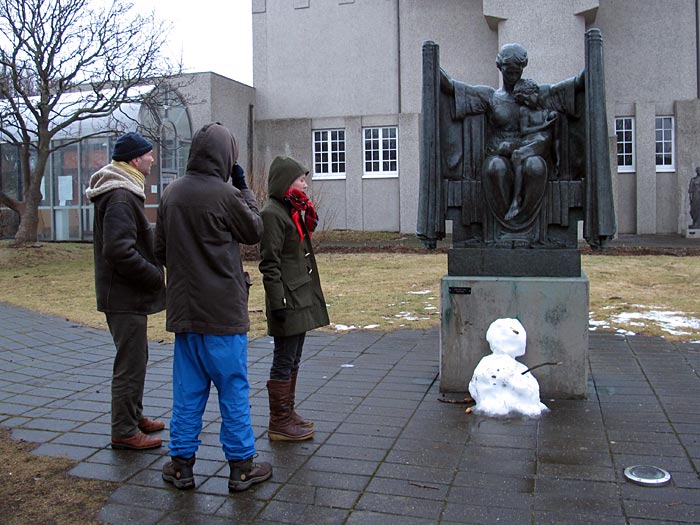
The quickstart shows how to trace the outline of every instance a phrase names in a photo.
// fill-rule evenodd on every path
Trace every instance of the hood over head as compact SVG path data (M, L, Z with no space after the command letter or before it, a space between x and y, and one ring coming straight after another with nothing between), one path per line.
M308 174L309 170L304 166L293 158L285 156L277 156L271 164L268 179L268 195L277 199L282 200L286 191L296 179L302 175Z
M226 127L216 122L205 125L196 132L193 137L187 165L187 173L194 175L216 175L226 182L230 177L234 165L237 161L239 150L236 138Z

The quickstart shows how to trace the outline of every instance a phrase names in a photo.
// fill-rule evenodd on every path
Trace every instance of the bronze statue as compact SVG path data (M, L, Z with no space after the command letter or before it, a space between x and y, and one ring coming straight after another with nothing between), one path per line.
M700 229L700 167L695 167L696 175L690 179L688 194L689 194L690 209L690 213L692 220L692 224L688 226L691 229Z
M453 257L469 257L475 253L458 251L467 248L497 249L508 248L577 249L578 220L584 220L584 237L593 248L602 248L615 232L610 172L602 61L602 40L598 30L586 33L586 65L578 76L553 84L540 84L521 77L528 62L527 50L519 44L507 44L501 48L495 63L502 75L502 87L472 85L453 79L439 65L438 45L427 41L423 47L423 90L420 200L417 234L429 248L445 235L444 220L453 220Z

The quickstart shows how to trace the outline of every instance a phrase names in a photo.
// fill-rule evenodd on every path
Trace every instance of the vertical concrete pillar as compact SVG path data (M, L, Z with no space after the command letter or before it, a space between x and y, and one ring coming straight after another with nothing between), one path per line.
M415 113L400 113L399 118L399 211L400 231L404 233L416 233L419 194L418 187L419 176L418 171L419 165L419 149L410 145L420 144L420 115Z
M362 125L361 117L346 118L345 128L346 138L346 173L345 190L346 228L352 230L363 230L363 199L359 197L362 195L363 158L362 151L363 146Z
M655 118L656 112L654 103L638 102L635 105L636 173L636 234L655 234L657 221L656 200L655 128Z

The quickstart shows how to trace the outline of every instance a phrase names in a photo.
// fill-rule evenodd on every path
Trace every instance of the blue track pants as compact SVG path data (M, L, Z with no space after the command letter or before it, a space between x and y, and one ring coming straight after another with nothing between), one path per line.
M212 381L217 388L221 418L220 441L227 460L245 460L255 455L254 435L251 424L249 401L249 385L247 377L247 334L225 336L191 333L177 333L174 348L173 383L173 412L170 425L170 438L169 447L171 456L190 457L195 454L200 443L199 436L202 429L202 418L206 407Z

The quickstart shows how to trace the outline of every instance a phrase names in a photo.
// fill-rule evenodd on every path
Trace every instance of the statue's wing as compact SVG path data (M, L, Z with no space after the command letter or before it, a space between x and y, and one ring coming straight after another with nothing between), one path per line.
M417 235L428 248L435 248L437 241L445 237L446 200L442 187L442 182L440 166L440 127L439 123L440 111L439 105L440 95L439 49L436 43L429 41L423 44L423 77L421 142L420 155L420 172Z
M598 29L592 29L586 33L585 93L586 101L586 174L584 184L584 237L592 248L603 248L608 241L614 237L616 230L609 152L609 142L606 112L602 37Z

